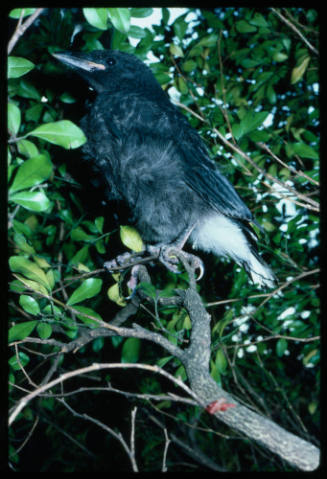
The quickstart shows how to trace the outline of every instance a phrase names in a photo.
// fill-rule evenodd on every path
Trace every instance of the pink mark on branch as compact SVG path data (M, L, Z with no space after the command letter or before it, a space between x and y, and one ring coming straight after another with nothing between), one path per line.
M207 405L205 409L209 414L213 414L219 411L225 411L228 409L236 406L236 404L231 403L227 403L225 398L221 398L221 399L214 401Z

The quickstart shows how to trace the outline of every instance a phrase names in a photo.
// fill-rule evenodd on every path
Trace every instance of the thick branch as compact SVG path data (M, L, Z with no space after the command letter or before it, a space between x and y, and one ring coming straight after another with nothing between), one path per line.
M207 312L198 293L195 288L189 288L186 293L184 303L192 322L191 344L181 359L185 367L192 390L203 403L208 404L216 400L223 399L228 403L233 403L236 407L214 413L218 418L227 425L251 438L292 465L302 470L311 471L319 466L319 448L287 431L270 420L242 405L231 395L218 386L211 376L209 370L211 336L210 331L210 316Z

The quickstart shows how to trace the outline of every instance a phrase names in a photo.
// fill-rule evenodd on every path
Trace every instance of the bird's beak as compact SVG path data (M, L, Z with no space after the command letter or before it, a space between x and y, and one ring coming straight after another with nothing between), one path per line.
M74 69L82 70L90 72L97 70L105 70L106 66L100 63L97 63L80 57L76 54L66 53L52 53L52 56L58 60Z

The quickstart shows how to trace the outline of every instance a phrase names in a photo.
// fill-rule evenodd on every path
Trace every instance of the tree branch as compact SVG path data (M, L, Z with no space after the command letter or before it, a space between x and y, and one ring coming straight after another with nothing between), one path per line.
M319 52L307 39L298 29L295 25L283 16L278 9L274 8L271 8L272 12L277 16L292 30L296 33L299 37L308 47L314 54L319 55Z
M108 368L137 368L161 374L186 391L198 404L204 408L213 402L222 400L235 406L224 411L218 410L215 414L219 420L257 442L286 461L293 466L306 471L314 470L319 464L319 449L310 443L285 430L272 421L241 404L239 400L217 385L211 376L209 367L211 347L211 340L210 317L196 289L195 275L191 265L187 263L184 256L175 252L183 264L189 276L189 289L178 292L181 303L189 314L192 324L190 343L186 350L174 345L162 335L148 330L136 324L131 328L117 327L99 320L101 327L87 332L86 338L72 342L61 349L65 352L89 340L99 336L119 335L125 337L137 337L148 340L160 345L181 361L185 368L191 388L187 386L181 381L157 366L142 364L111 364L94 364L88 367L66 373L48 383L37 388L21 399L14 409L9 420L10 425L21 411L32 399L58 384L72 377L92 371ZM309 274L306 272L301 275Z
M27 18L23 24L22 21L22 16L19 20L13 35L9 41L7 50L8 54L9 55L13 49L19 39L24 33L33 23L36 19L42 12L45 8L38 8L34 13Z

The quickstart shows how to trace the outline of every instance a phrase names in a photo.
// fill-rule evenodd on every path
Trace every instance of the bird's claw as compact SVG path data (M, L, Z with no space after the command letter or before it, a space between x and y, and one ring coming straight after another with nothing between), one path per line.
M171 271L175 273L182 273L178 268L178 264L181 257L186 261L194 271L199 270L199 273L196 279L197 282L203 277L204 273L204 266L202 260L197 256L186 252L174 246L164 246L160 247L159 260Z

